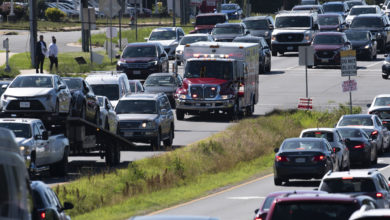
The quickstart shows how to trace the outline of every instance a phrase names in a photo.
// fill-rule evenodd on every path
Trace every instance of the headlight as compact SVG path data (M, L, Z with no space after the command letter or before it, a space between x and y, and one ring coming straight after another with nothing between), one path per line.
M264 34L264 36L268 36L269 35L269 31L266 31Z
M158 61L154 60L156 61L151 61L150 60L149 65L153 66L158 64Z
M234 12L234 15L237 15L238 13L239 12Z
M20 146L20 151L24 152L23 151L25 150L25 146Z
M271 40L275 41L276 40L276 36L274 34L271 38Z
M117 61L117 65L119 66L123 64L125 64L125 62L119 61Z
M370 47L369 43L368 45L364 46L365 49L369 49Z
M234 96L230 94L231 95L221 95L221 99L227 100L225 99L230 99Z
M310 35L305 35L305 39L306 41L310 41L311 39Z
M176 54L180 55L184 52L182 50L178 50L177 49Z
M186 95L183 95L183 94L179 96L179 99L186 99Z
M154 126L154 122L143 122L141 125L142 128L150 128L148 129L153 128L156 126Z

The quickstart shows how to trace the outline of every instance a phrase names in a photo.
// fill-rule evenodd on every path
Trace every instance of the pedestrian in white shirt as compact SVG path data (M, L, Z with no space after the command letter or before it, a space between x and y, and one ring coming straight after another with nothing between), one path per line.
M50 72L52 72L53 63L54 65L55 63L56 71L57 73L58 71L58 48L56 44L56 39L53 35L52 38L52 42L49 46L49 51L50 67Z

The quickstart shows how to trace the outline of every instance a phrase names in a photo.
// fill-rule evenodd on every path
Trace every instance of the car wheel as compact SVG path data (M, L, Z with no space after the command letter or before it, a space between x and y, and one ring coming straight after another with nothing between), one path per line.
M282 179L278 178L279 177L274 177L274 185L278 186L282 185Z
M247 107L246 112L247 116L252 116L254 112L254 107L255 109L254 102L255 102L254 99L254 97L251 102L250 106Z
M264 65L259 65L259 69L258 74L261 74L265 72L264 69L266 69L262 66Z
M234 106L230 109L228 115L231 120L238 120L239 112L239 107L237 102L235 102Z
M270 64L266 67L265 72L269 73L270 71L271 73L271 62L268 63Z
M387 75L382 75L383 80L384 79L388 79L389 76Z
M157 135L158 136L154 138L151 143L151 148L152 146L153 151L157 151L160 150L161 146L161 133L160 128Z
M277 56L277 51L272 50L272 56Z
M173 142L174 134L174 129L172 125L169 132L169 138L163 141L164 147L166 148L172 146Z
M181 109L176 109L176 119L179 120L184 120L184 111L180 110Z
M67 146L64 151L63 157L61 161L51 166L50 167L50 172L52 176L66 176L68 171L68 158L69 152Z

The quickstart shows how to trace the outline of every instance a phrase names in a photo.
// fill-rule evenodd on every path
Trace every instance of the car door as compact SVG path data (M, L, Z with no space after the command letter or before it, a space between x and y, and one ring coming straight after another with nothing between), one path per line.
M36 148L35 161L36 166L41 166L47 163L48 151L49 151L47 141L42 140L42 135L38 126L36 123L33 123L32 126L32 132Z
M380 173L379 172L378 176L380 180L381 181L383 186L382 185L383 190L384 198L386 204L385 205L386 208L389 208L390 204L390 189L389 184L385 177Z
M105 122L109 124L110 131L114 133L116 133L116 130L118 121L116 113L114 110L114 109L110 102L106 97L105 100L105 108L108 114L108 122Z
M374 119L375 128L380 132L383 139L383 146L386 147L388 146L389 142L389 133L387 127L383 126L383 125L379 118L378 118L375 114Z
M338 164L335 152L334 153L332 147L326 140L325 145L326 149L328 152L330 159L329 163L331 163L333 168L333 171L338 170Z

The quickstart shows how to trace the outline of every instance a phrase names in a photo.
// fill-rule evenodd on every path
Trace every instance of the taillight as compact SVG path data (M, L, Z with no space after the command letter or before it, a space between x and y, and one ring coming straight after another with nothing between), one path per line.
M314 156L312 159L312 161L316 162L325 160L326 159L325 155L316 155L318 156Z
M45 211L42 211L40 214L40 219L45 219L46 216Z
M290 160L285 156L276 156L275 159L277 162L287 162Z
M255 220L264 220L260 217L255 217Z
M357 145L356 145L352 148L356 149L361 149L365 147L364 143L361 144Z
M381 193L376 193L376 197L378 198L382 198L383 196L383 194Z
M371 135L374 136L378 134L378 131L376 130L372 132Z
M245 92L245 84L241 83L240 84L238 94L238 96L242 96L240 97L244 96Z

